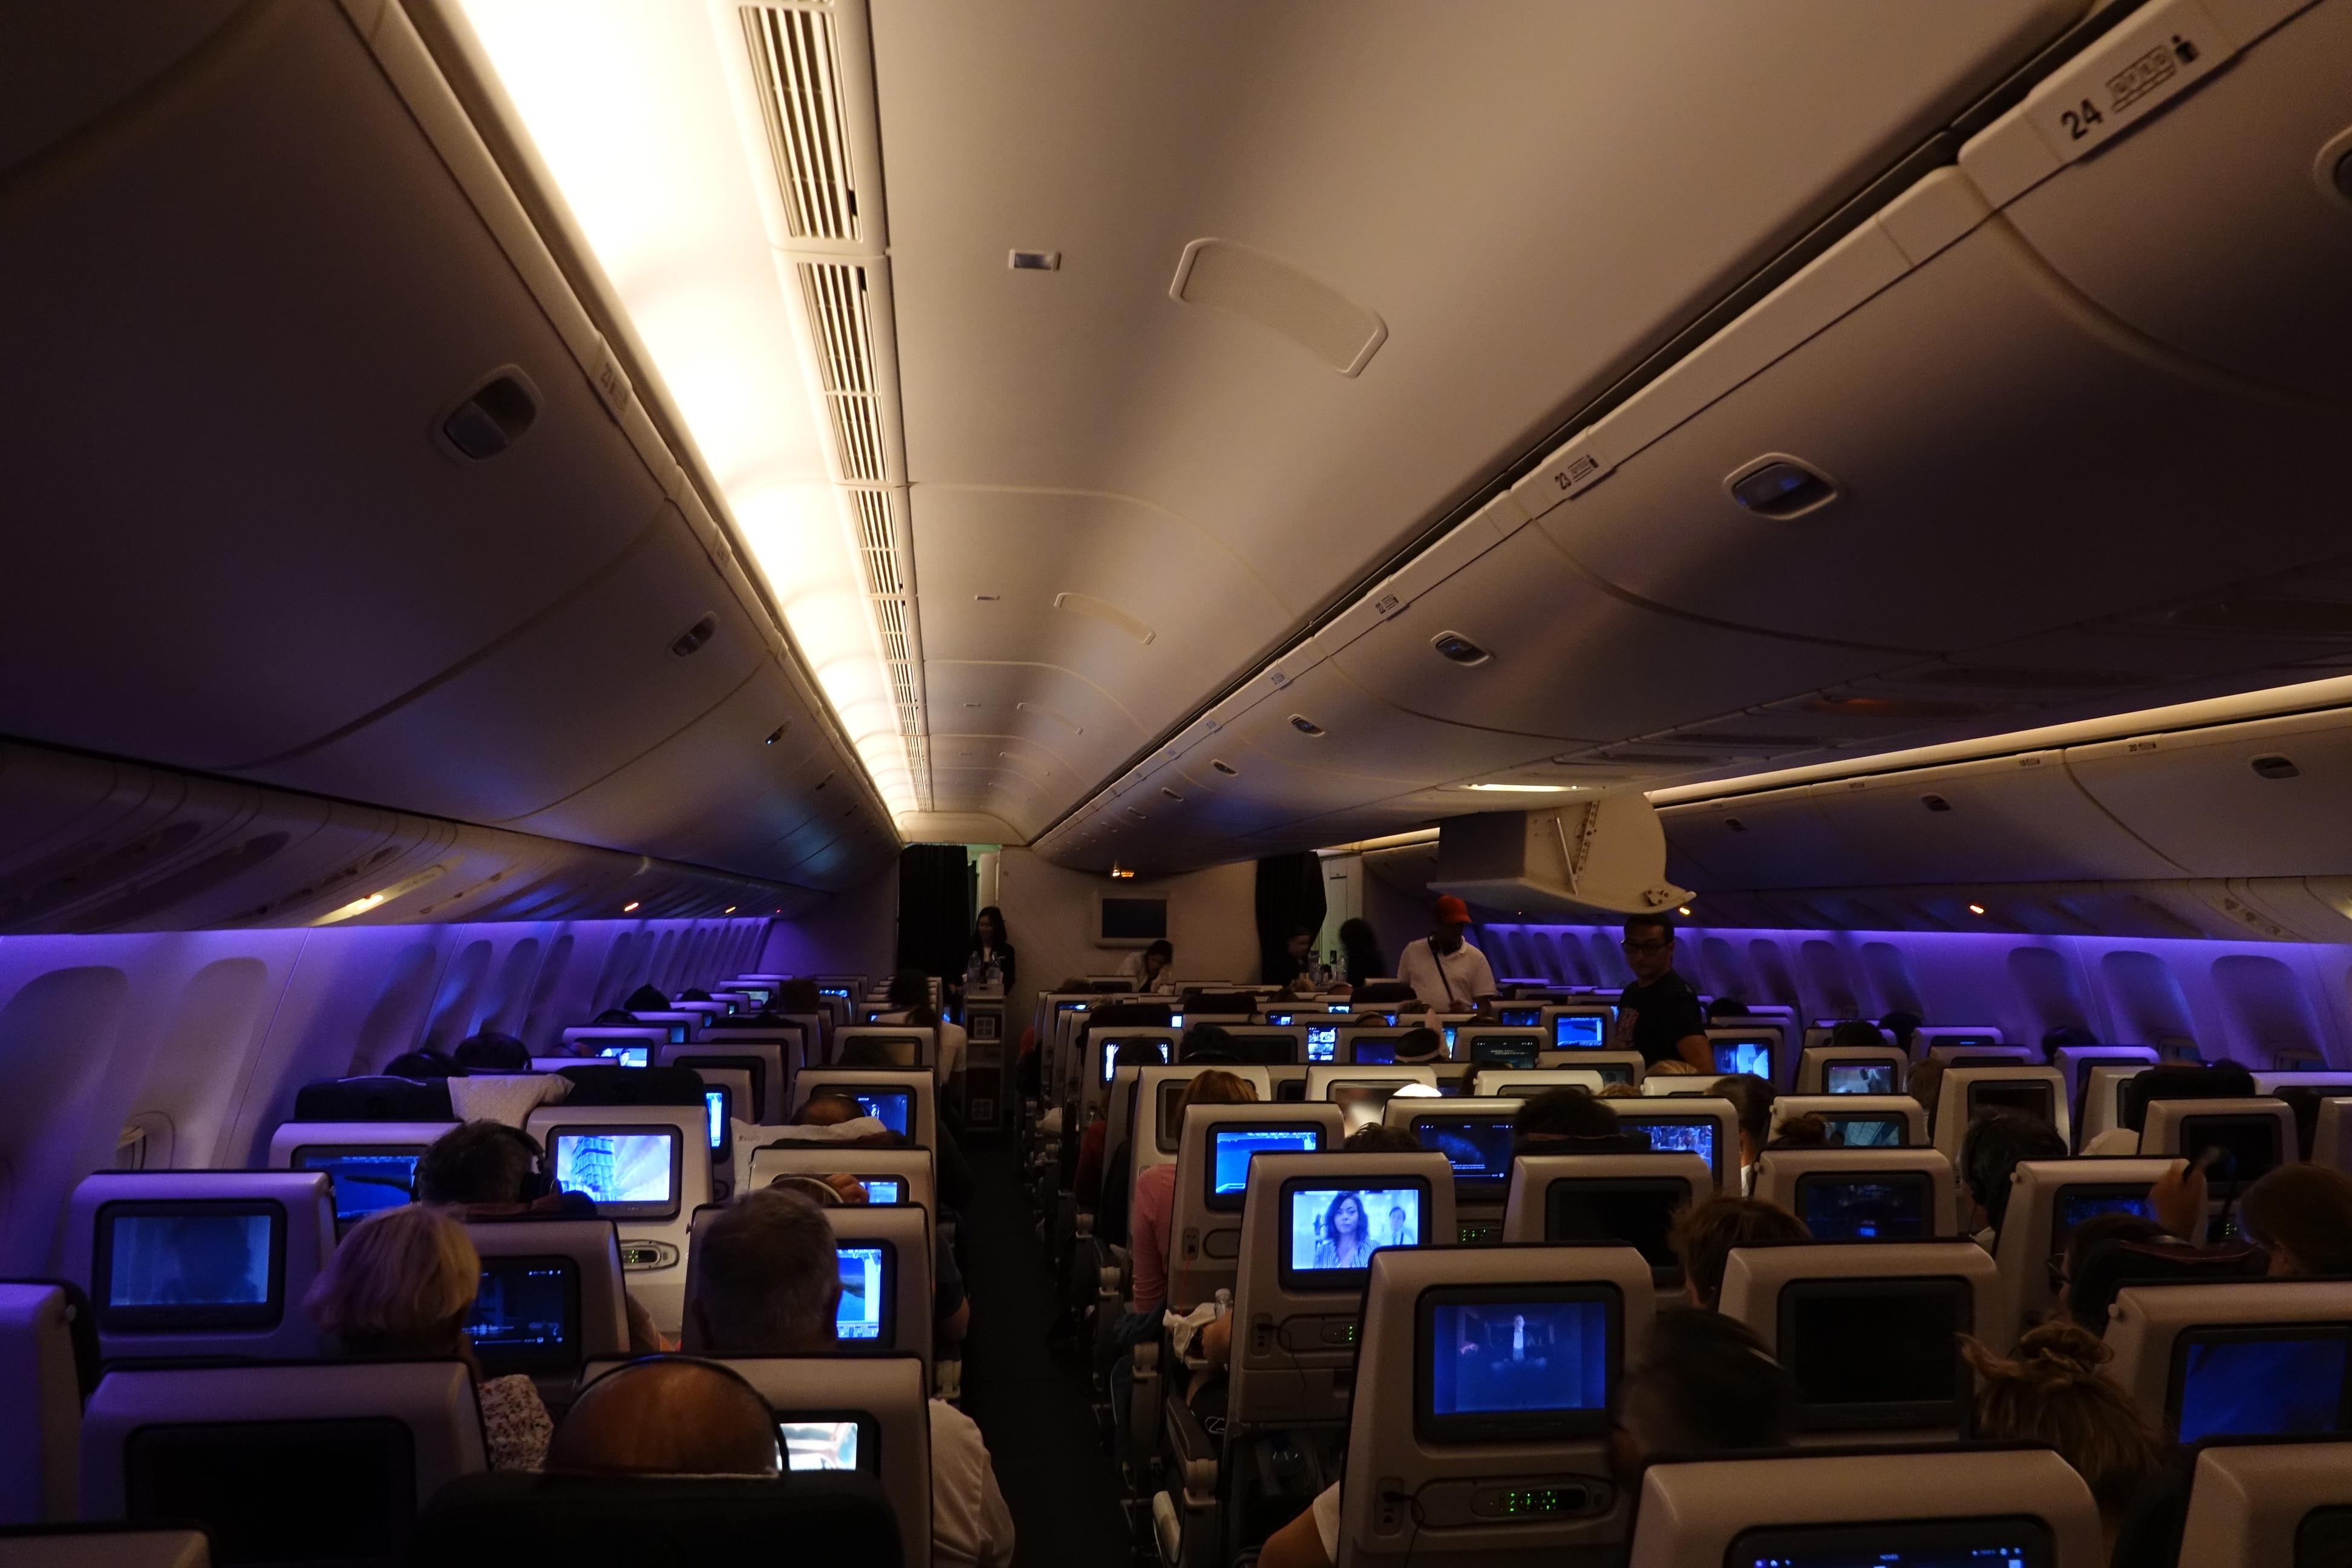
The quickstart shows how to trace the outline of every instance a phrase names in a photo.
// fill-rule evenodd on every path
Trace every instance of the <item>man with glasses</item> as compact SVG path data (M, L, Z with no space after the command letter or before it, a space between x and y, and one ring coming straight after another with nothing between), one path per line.
M1706 1021L1696 991L1674 971L1675 942L1671 917L1643 914L1629 920L1623 928L1622 948L1636 981L1621 994L1617 1029L1621 1048L1639 1049L1648 1064L1678 1058L1705 1075L1717 1072L1706 1030Z

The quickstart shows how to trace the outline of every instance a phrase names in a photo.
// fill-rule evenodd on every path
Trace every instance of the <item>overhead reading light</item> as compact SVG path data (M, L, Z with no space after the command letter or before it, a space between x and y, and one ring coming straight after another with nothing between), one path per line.
M1966 907L1972 915L1982 916L1987 912L1983 906L1972 902Z
M1312 737L1320 737L1326 733L1324 728L1302 715L1293 713L1288 721L1292 728L1301 733Z
M539 396L525 374L517 367L505 365L444 418L439 430L451 447L467 459L481 461L499 456L521 438L535 422L540 407Z
M624 906L622 912L625 913L634 911L640 907L640 901L633 900Z
M1114 865L1109 873L1110 877L1115 879L1132 879L1136 874L1132 869L1123 868Z
M736 912L736 906L729 906L721 912L730 915Z
M1678 907L1677 912L1680 916L1687 918L1691 916L1692 910L1690 907L1686 905Z
M1450 630L1441 632L1431 639L1431 646L1443 657L1453 662L1467 666L1474 666L1488 661L1492 655L1461 634Z
M1014 250L1009 253L1009 268L1015 270L1055 271L1059 269L1062 254L1056 251L1034 251Z
M1214 770L1229 776L1238 776L1238 770L1221 760L1212 758L1212 765Z
M1790 520L1818 510L1837 499L1842 492L1834 480L1797 458L1773 452L1758 458L1727 476L1723 482L1727 493L1739 506L1757 514L1780 521Z

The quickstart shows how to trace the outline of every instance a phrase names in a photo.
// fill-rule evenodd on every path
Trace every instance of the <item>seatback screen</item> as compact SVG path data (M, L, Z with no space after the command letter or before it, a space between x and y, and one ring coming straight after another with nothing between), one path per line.
M629 1068L644 1068L648 1066L650 1047L645 1045L630 1045L606 1047L598 1053L600 1058L619 1066ZM673 1043L682 1043L683 1026L679 1026L674 1033Z
M561 1128L554 1131L549 1143L558 1188L585 1194L596 1203L599 1214L608 1217L670 1217L680 1205L681 1141L674 1129L616 1126L613 1128Z
M1353 1065L1393 1065L1395 1060L1395 1041L1391 1039L1359 1039L1351 1043L1350 1057Z
M1289 1034L1253 1033L1235 1030L1228 1031L1234 1052L1242 1063L1252 1065L1293 1065L1297 1063L1299 1047L1297 1039Z
M1814 1239L1919 1239L1932 1237L1932 1184L1926 1172L1889 1172L1857 1173L1821 1172L1801 1175L1796 1184L1793 1206Z
M2352 1430L2347 1415L2347 1368L2352 1368L2352 1323L2335 1322L2187 1330L2175 1342L2168 1412L2183 1445L2217 1436L2326 1436Z
M304 1146L294 1150L293 1164L296 1169L325 1171L330 1176L338 1224L350 1225L381 1210L404 1205L412 1199L415 1166L423 1151L420 1145L354 1145L351 1146Z
M707 1088L704 1092L709 1145L713 1152L719 1151L727 1146L731 1097L729 1089L723 1087Z
M1890 1095L1897 1092L1895 1081L1895 1067L1892 1062L1832 1062L1824 1064L1823 1076L1824 1092L1833 1095L1849 1094Z
M1336 1060L1339 1029L1337 1025L1309 1025L1306 1030L1307 1058L1310 1063L1330 1063Z
M1783 1286L1778 1306L1778 1356L1798 1382L1802 1403L1801 1424L1809 1430L1862 1427L1964 1426L1972 1385L1958 1336L1973 1331L1973 1304L1967 1281L1947 1279L1798 1280Z
M1711 1171L1716 1170L1717 1121L1712 1118L1699 1120L1649 1118L1620 1115L1620 1128L1643 1132L1649 1138L1651 1152L1690 1152L1706 1162Z
M2222 1157L2206 1170L2210 1193L2214 1197L2235 1195L2280 1163L2282 1155L2281 1122L2264 1114L2225 1113L2184 1117L2180 1120L2179 1142L2181 1155L2193 1163L2208 1151L2218 1151Z
M2065 1186L2058 1189L2053 1201L2051 1229L2051 1256L2063 1256L2076 1227L2097 1215L2109 1213L2127 1213L2154 1222L2156 1216L2148 1195L2149 1183Z
M1897 1521L1752 1529L1738 1536L1723 1558L1724 1568L2054 1568L2057 1559L2053 1537L2042 1520L2028 1515L1919 1522Z
M1602 1016L1595 1014L1562 1014L1555 1016L1553 1023L1553 1048L1599 1048L1605 1045L1608 1020Z
M1118 1066L1118 1058L1122 1050L1132 1047L1146 1046L1155 1048L1159 1065L1167 1065L1169 1047L1166 1041L1139 1038L1123 1038L1102 1041L1100 1070L1101 1081L1107 1085L1114 1080Z
M286 1215L281 1205L267 1200L118 1202L102 1205L97 1215L92 1293L100 1327L116 1331L160 1331L268 1327L282 1317Z
M1771 1082L1773 1076L1773 1043L1769 1038L1716 1039L1710 1042L1717 1072L1720 1074L1748 1073Z
M577 1367L582 1356L580 1291L577 1264L568 1257L550 1257L484 1258L476 1300L466 1327L484 1376L562 1372Z
M1970 1083L1968 1087L1968 1119L1971 1121L1987 1110L1998 1110L2020 1112L2044 1121L2054 1122L2053 1084L2042 1079L1991 1079Z
M1532 1069L1536 1067L1540 1047L1538 1039L1523 1037L1483 1035L1473 1034L1470 1039L1470 1060L1476 1064Z
M1427 1195L1423 1184L1416 1181L1391 1185L1346 1186L1295 1180L1286 1184L1282 1279L1285 1289L1298 1290L1337 1290L1360 1288L1375 1247L1422 1244Z
M1316 1125L1250 1125L1212 1127L1207 1137L1208 1170L1204 1203L1213 1210L1230 1212L1243 1208L1250 1163L1261 1152L1313 1152L1320 1150L1321 1129Z
M1497 1009L1496 1016L1505 1026L1533 1027L1540 1024L1541 1007L1505 1007Z
M852 1089L847 1092L859 1107L861 1114L879 1121L889 1131L904 1136L909 1135L913 1091L906 1089Z
M890 1177L860 1178L859 1184L869 1205L890 1205L901 1202L905 1184L899 1178Z
M1899 1114L1860 1116L1824 1116L1822 1120L1829 1141L1832 1146L1892 1148L1904 1146L1906 1142L1906 1119Z
M836 1419L779 1419L777 1428L788 1469L795 1471L856 1471L861 1468L860 1422L854 1417Z
M1555 1179L1546 1192L1546 1239L1549 1241L1618 1241L1636 1247L1654 1268L1680 1272L1680 1263L1670 1237L1674 1214L1692 1202L1688 1184L1667 1178Z
M836 1310L835 1331L837 1339L859 1348L889 1348L890 1339L888 1311L893 1249L879 1242L853 1242L838 1245L835 1248L841 1282L841 1297Z
M1425 1148L1444 1153L1452 1166L1459 1194L1474 1199L1490 1201L1500 1197L1509 1177L1515 1134L1511 1120L1493 1115L1437 1114L1413 1117L1412 1129Z
M1423 1291L1417 1309L1415 1426L1423 1440L1435 1444L1560 1440L1606 1432L1612 1384L1622 1352L1622 1298L1613 1285L1567 1285L1440 1288Z

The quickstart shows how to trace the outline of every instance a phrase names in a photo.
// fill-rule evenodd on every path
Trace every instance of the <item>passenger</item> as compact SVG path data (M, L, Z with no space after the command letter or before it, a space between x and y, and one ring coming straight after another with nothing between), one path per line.
M1174 994L1179 987L1173 973L1173 945L1164 938L1129 956L1118 972L1135 983L1135 991L1146 994Z
M708 1224L695 1247L694 1277L687 1307L689 1345L704 1354L729 1358L832 1354L841 1282L832 1227L817 1205L792 1194L762 1189L738 1198ZM936 1399L929 1404L933 1512L932 1562L936 1564L1007 1564L1013 1560L1013 1527L979 1428L968 1416Z
M714 1000L710 993L707 990L698 987L689 987L679 994L676 1000L679 1002L693 1002L709 1003Z
M589 1474L656 1476L778 1476L784 1468L774 1415L766 1402L740 1374L707 1361L668 1355L634 1362L596 1381L574 1402L547 1450L549 1470Z
M1969 1229L1988 1251L1994 1247L2011 1194L2014 1171L2021 1162L2063 1160L2071 1154L2066 1141L2049 1122L2020 1111L1994 1110L1980 1112L1967 1129L1961 1146L1958 1174L1972 1210Z
M1373 980L1385 974L1386 964L1376 934L1369 922L1360 918L1351 918L1342 922L1337 934L1341 947L1345 977L1352 992L1360 992Z
M2113 1211L2094 1215L2073 1228L2063 1254L2049 1271L2055 1296L2057 1314L2096 1336L2102 1335L2107 1320L2108 1301L2098 1301L2095 1312L2078 1304L2074 1285L2086 1258L2104 1243L2157 1244L2166 1238L2161 1225L2129 1212Z
M911 1139L891 1131L845 1094L816 1092L792 1116L792 1127L827 1130L827 1134L807 1134L801 1142L821 1141L844 1146L892 1148L914 1146ZM942 1121L937 1126L937 1146L933 1151L938 1198L943 1210L957 1211L969 1207L977 1193L977 1183L968 1161L948 1125ZM772 1141L786 1142L796 1141L788 1132Z
M1847 1020L1834 1025L1828 1043L1830 1047L1840 1048L1883 1047L1888 1043L1878 1026L1865 1021Z
M1650 1065L1645 1069L1644 1077L1699 1076L1699 1069L1680 1058L1673 1058Z
M496 1031L483 1030L473 1035L459 1043L451 1056L455 1064L471 1073L530 1073L532 1069L530 1054L523 1041L514 1036Z
M1806 1113L1789 1118L1781 1122L1777 1132L1765 1145L1765 1151L1824 1149L1832 1146L1826 1121L1820 1114Z
M1132 1238L1132 1310L1129 1315L1131 1331L1120 1342L1123 1349L1157 1331L1167 1287L1166 1268L1175 1191L1176 1165L1172 1161L1151 1166L1135 1178L1128 1227ZM1213 1069L1199 1073L1189 1081L1177 1102L1176 1120L1181 1126L1184 1110L1194 1105L1248 1103L1257 1101L1255 1085L1232 1073Z
M2245 1193L2240 1207L2245 1235L2268 1253L2267 1272L2273 1276L2352 1276L2352 1178L2335 1169L2304 1163L2281 1165L2257 1180Z
M359 1224L337 1247L304 1297L305 1310L321 1331L330 1356L354 1358L453 1358L463 1362L474 1380L492 1469L539 1470L549 1447L551 1419L530 1376L520 1373L483 1381L467 1331L481 1277L480 1258L461 1224L450 1212L422 1203L380 1210Z
M1286 934L1284 946L1272 966L1265 971L1263 983L1280 985L1286 995L1307 996L1317 993L1314 971L1316 964L1314 943L1318 933L1315 927L1301 925L1295 927Z
M1232 1037L1223 1026L1213 1024L1200 1024L1190 1026L1180 1042L1177 1050L1177 1063L1186 1065L1202 1063L1220 1065L1240 1065L1240 1054Z
M2099 1338L2071 1322L2058 1320L2032 1328L2021 1338L2011 1357L1999 1357L1973 1338L1962 1337L1962 1351L1979 1379L1974 1409L1974 1437L1983 1440L2047 1445L2081 1476L2092 1492L2102 1522L2105 1554L2113 1555L2123 1517L2134 1496L2164 1460L2159 1437L2126 1393L2097 1370L2114 1355Z
M1436 900L1432 908L1432 931L1427 940L1408 944L1399 960L1397 978L1412 988L1417 997L1430 1011L1443 1013L1472 1013L1498 995L1498 987L1486 955L1464 939L1470 914L1463 900L1448 894Z
M968 1337L971 1305L963 1275L943 1226L933 1226L933 1339L940 1345L959 1345ZM826 1208L866 1205L870 1200L862 1181L850 1173L823 1174L790 1173L775 1177L767 1184L767 1190L796 1194Z
M1639 1087L1630 1082L1618 1081L1605 1084L1598 1092L1598 1098L1605 1100L1620 1099L1624 1100L1637 1100L1643 1097Z
M1800 1398L1795 1380L1769 1355L1750 1330L1734 1321L1683 1308L1659 1311L1643 1360L1627 1370L1619 1396L1611 1467L1629 1488L1637 1485L1640 1469L1654 1455L1669 1454L1786 1448L1794 1437ZM1257 1559L1258 1568L1329 1568L1339 1553L1339 1488L1335 1483L1267 1540Z
M934 1029L937 1044L934 1072L937 1082L943 1089L962 1075L968 1043L967 1032L960 1026L944 1020L930 1005L929 977L918 968L906 968L894 973L888 994L890 1011L878 1015L875 1022Z
M1380 1122L1371 1122L1359 1128L1345 1138L1340 1152L1348 1153L1413 1153L1424 1152L1424 1147L1418 1136L1408 1128L1391 1127Z
M1676 1212L1671 1229L1672 1246L1684 1266L1685 1291L1695 1308L1717 1310L1730 1250L1737 1246L1762 1243L1811 1240L1810 1231L1800 1218L1780 1206L1761 1200L1722 1194Z
M1888 1013L1881 1019L1879 1026L1891 1037L1895 1045L1908 1056L1916 1055L1916 1033L1924 1021L1916 1013L1898 1009Z
M1737 1074L1719 1077L1711 1089L1714 1096L1730 1100L1735 1108L1740 1144L1742 1195L1752 1190L1753 1166L1769 1134L1771 1110L1778 1094L1769 1081L1753 1074Z
M1921 1105L1931 1134L1934 1128L1942 1077L1947 1069L1944 1061L1931 1057L1914 1065L1906 1079L1904 1091Z
M1416 1066L1435 1064L1445 1060L1444 1037L1438 1030L1425 1026L1417 1026L1407 1029L1395 1038L1392 1061L1399 1066Z
M1647 1063L1680 1057L1702 1073L1715 1071L1713 1052L1706 1035L1706 1020L1694 989L1675 971L1675 940L1672 916L1664 913L1632 916L1624 924L1621 945L1635 982L1624 989L1619 1000L1618 1036L1622 1047L1640 1051Z
M2101 1043L2093 1031L2080 1025L2062 1025L2045 1032L2040 1042L2044 1063L2054 1063L2056 1049L2095 1047Z
M462 1076L466 1070L443 1053L428 1049L402 1053L388 1061L380 1071L385 1076L419 1079Z
M667 1011L670 1009L670 999L663 993L648 984L640 985L624 1001L623 1007L632 1014Z
M775 1010L782 1015L803 1016L824 1014L825 1010L823 995L813 980L796 979L782 984L776 993Z
M963 977L966 987L988 984L992 976L1009 994L1015 984L1016 960L1002 911L995 906L982 907L975 920L974 932L967 949Z
M1647 1135L1624 1131L1614 1111L1590 1091L1577 1085L1542 1091L1522 1102L1514 1121L1514 1159L1523 1154L1637 1153L1650 1151Z
M1706 1007L1706 1016L1711 1026L1719 1020L1749 1017L1748 1005L1743 999L1733 996L1719 996L1710 1001Z
M595 1026L627 1026L635 1025L638 1021L634 1014L623 1008L611 1008L595 1015L591 1024Z

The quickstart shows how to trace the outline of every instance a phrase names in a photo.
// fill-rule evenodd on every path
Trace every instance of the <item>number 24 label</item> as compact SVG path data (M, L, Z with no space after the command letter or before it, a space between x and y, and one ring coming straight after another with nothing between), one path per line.
M2090 99L2083 99L2076 108L2062 110L2059 117L2072 139L2079 140L2090 134L2092 127L2104 123L2104 118Z

